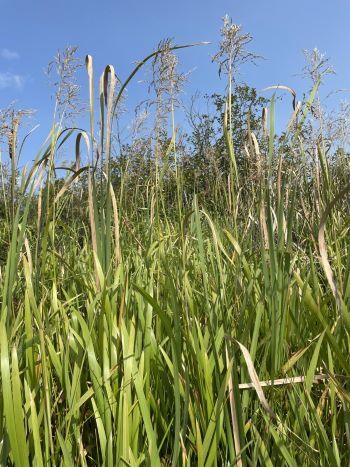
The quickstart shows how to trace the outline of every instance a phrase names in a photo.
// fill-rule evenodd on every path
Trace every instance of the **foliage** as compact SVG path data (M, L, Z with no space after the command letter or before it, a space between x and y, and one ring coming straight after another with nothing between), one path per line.
M132 141L117 160L113 156L113 115L121 99L112 65L105 68L98 93L101 117L99 133L95 127L93 58L88 57L90 131L65 129L61 115L53 124L47 144L16 185L13 213L9 205L0 231L1 252L6 250L6 258L1 258L0 295L1 300L0 339L2 392L0 402L0 457L3 465L131 465L213 465L346 465L350 462L349 395L350 270L348 185L349 161L345 150L338 150L330 157L320 139L309 141L314 132L304 132L319 82L293 118L292 129L277 139L274 130L274 96L269 105L269 137L257 117L266 103L251 89L243 86L224 100L214 95L218 116L201 115L191 137L193 154L189 153L185 135L159 136L157 150L162 157L155 158L152 142L146 138ZM56 158L59 148L73 138L77 156L65 179L57 178ZM305 147L316 147L316 159L305 154ZM89 158L85 166L80 155L84 144ZM219 121L225 137L218 133Z

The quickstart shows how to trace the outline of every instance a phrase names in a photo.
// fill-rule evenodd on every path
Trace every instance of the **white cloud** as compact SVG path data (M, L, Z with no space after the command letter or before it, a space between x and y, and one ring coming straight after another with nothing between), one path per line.
M9 50L10 49L4 48L2 48L0 54L3 59L10 60L16 60L20 58L20 56L18 52Z
M9 72L0 72L0 90L11 88L14 88L20 90L24 87L25 81L26 81L24 76L17 74L16 74Z

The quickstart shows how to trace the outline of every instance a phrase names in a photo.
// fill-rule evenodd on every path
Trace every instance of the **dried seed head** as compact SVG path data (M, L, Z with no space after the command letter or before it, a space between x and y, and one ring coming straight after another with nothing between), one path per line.
M240 25L234 24L227 14L223 19L223 26L221 29L221 40L219 46L219 51L212 57L212 61L218 63L219 67L219 76L223 71L226 73L232 75L233 71L237 71L241 65L247 62L254 62L259 56L245 49L246 47L253 39L250 33L243 33Z
M72 119L83 111L83 107L79 97L80 87L77 83L76 78L76 74L79 68L83 66L81 59L77 57L77 53L78 47L74 46L67 46L62 52L59 49L53 60L48 65L46 73L55 89L55 95L58 111L61 118L67 118Z
M176 104L178 96L182 91L188 76L188 74L179 72L178 69L179 62L178 58L171 49L172 45L172 39L165 39L158 44L157 50L162 51L156 55L152 63L152 78L149 84L149 89L153 88L157 97L162 95L163 102L168 104L171 103Z
M303 69L303 74L307 77L312 79L313 83L319 82L321 83L324 76L328 74L335 74L334 68L329 62L329 60L324 53L321 53L316 47L312 50L304 49L303 52L306 60L306 64Z

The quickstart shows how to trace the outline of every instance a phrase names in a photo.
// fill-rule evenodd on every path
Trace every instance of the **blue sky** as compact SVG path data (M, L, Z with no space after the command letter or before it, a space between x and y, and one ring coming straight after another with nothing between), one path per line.
M223 91L225 82L217 77L217 69L210 58L217 48L222 17L227 14L255 37L250 49L266 57L255 67L242 68L242 77L247 83L260 89L273 84L286 84L296 89L300 95L307 87L298 74L303 66L303 49L317 47L329 56L338 75L328 77L327 89L345 89L338 96L342 99L350 99L350 51L349 44L350 0L295 0L291 3L274 0L256 1L220 0L146 0L113 1L71 0L0 0L0 109L15 100L18 107L37 109L35 123L41 124L37 137L43 138L50 125L52 112L51 93L44 70L58 48L62 49L67 45L79 45L79 55L91 54L94 58L96 74L100 74L106 64L111 63L122 78L127 76L135 60L140 59L150 52L162 38L173 37L176 43L211 41L212 45L181 51L179 55L183 71L193 69L187 89L187 97L197 89L203 92ZM131 104L145 97L146 87L136 81L127 89ZM82 93L86 95L85 73L83 69L79 79L83 87Z

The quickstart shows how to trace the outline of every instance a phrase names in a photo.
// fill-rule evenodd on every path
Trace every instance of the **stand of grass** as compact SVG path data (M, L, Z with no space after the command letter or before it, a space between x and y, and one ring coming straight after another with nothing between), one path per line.
M94 138L94 84L92 58L86 59L90 90L90 133L78 132L76 176L68 179L58 193L53 192L54 158L61 141L74 135L54 125L46 148L38 156L33 169L23 175L15 210L11 202L8 227L12 233L6 264L0 280L1 312L0 332L2 396L0 400L0 457L3 465L153 465L346 465L350 462L349 391L347 384L350 375L348 314L350 273L348 231L349 205L345 192L337 189L339 174L330 168L323 150L319 146L320 177L303 175L304 166L292 164L274 151L274 99L271 103L268 154L263 158L254 135L250 134L249 159L258 169L257 177L246 182L239 180L227 115L224 127L230 161L229 194L226 182L219 188L228 195L216 199L217 209L207 200L194 195L190 207L181 202L181 176L176 165L177 203L169 210L161 166L158 176L145 181L150 190L126 201L122 191L128 175L119 187L112 187L110 172L112 118L124 85L116 98L114 68L108 65L101 77L99 94L101 129L101 142ZM80 174L80 141L87 141L90 161L84 169L88 175L88 225L81 225L73 218L66 224L60 218L74 200L70 186ZM305 376L304 383L274 386L275 379L287 376ZM303 154L301 135L288 142L296 153ZM97 179L98 153L104 162L102 182ZM176 150L174 133L163 167ZM301 111L303 124L315 92ZM35 197L39 211L29 219L29 212ZM241 389L240 384L253 382L253 389ZM316 385L315 373L327 375ZM270 386L263 389L259 381L270 380Z

